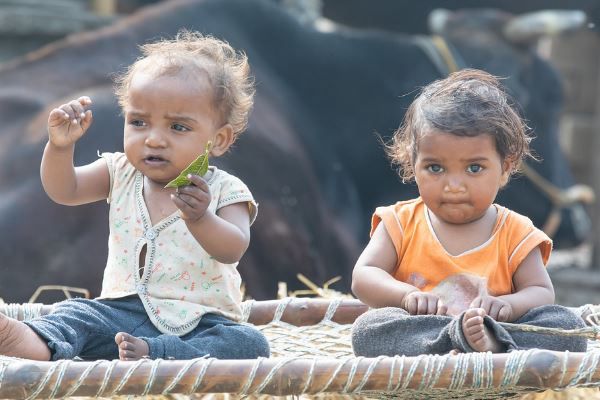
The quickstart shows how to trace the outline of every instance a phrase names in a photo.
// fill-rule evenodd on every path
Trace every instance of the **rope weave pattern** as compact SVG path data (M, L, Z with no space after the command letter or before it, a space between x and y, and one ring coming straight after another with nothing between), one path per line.
M318 325L297 326L281 321L284 311L294 298L287 297L281 300L276 309L273 319L268 325L256 326L268 339L271 347L271 357L300 357L313 356L333 358L353 358L350 336L352 326L348 324L339 324L331 321L342 299L332 299L322 321ZM243 315L243 320L247 322L250 312L252 302L244 302ZM246 303L250 303L247 307Z
M573 379L569 382L568 386L600 387L600 382L593 382L592 379L593 375L597 368L600 360L600 351L586 352L584 359L580 364L580 366L576 374Z
M308 393L326 393L333 392L347 394L374 395L378 397L415 398L503 398L539 388L523 388L518 385L528 361L536 350L514 351L508 354L499 383L494 385L494 361L492 353L468 353L453 355L423 355L411 358L400 356L369 359L353 356L350 341L350 325L341 325L331 321L340 301L332 301L322 322L317 325L298 327L280 320L291 299L280 302L272 322L267 325L258 327L269 339L273 356L277 361L265 374L264 369L267 359L254 360L250 372L245 376L232 378L244 382L237 394L244 396L261 394L267 388L274 385L281 380L282 369L301 358L310 361L310 367L295 379L302 379L303 386L297 395ZM98 369L105 371L95 396L116 396L132 382L143 365L147 374L141 396L151 394L154 385L161 373L161 367L169 361L143 359L130 364L120 379L114 371L117 364L123 372L120 360L99 360L91 363L74 380L68 368L77 362L70 360L61 360L52 363L29 394L27 400L38 398L43 391L45 398L67 397L76 393L78 389L85 385L92 372ZM185 392L190 395L211 385L204 380L214 359L200 358L186 361L170 379L161 393L165 395ZM569 357L568 351L561 359L559 389L571 387L600 387L600 381L593 380L600 363L600 350L593 349L585 354L575 374L564 384ZM25 306L3 305L0 311L10 316L24 318L34 317L42 308L38 305ZM390 366L386 372L386 391L367 390L374 375L383 362L389 362ZM336 362L324 380L324 386L314 388L315 371L323 361L324 356L329 364ZM7 380L7 370L12 363L20 363L20 359L0 356L0 390ZM252 303L247 301L243 310L246 319L250 314ZM186 385L183 380L192 374L196 377L192 385ZM441 385L440 381L443 376L449 376L449 382ZM65 378L69 373L73 382L68 384ZM105 393L109 386L113 389Z

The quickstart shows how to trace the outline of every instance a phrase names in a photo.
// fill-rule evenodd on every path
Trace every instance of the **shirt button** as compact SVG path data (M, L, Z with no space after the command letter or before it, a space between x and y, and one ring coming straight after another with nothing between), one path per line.
M145 293L146 291L146 287L144 285L140 284L139 284L137 285L136 286L136 291L139 293Z
M145 238L149 240L155 240L158 235L158 234L154 229L150 228L151 229L146 230L144 234Z

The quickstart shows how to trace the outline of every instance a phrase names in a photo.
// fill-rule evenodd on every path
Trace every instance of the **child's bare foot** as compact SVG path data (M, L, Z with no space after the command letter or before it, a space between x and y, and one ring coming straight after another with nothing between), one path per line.
M495 337L484 324L485 310L478 308L474 308L466 311L463 317L462 324L463 333L468 343L475 352L485 352L490 351L494 353L502 352L502 347Z
M8 356L30 359L30 360L49 361L51 356L50 350L46 342L34 331L27 325L19 321L0 314L0 354Z
M115 342L117 343L119 350L119 359L125 361L138 360L149 355L149 348L147 342L134 336L128 334L123 332L118 332L115 337Z

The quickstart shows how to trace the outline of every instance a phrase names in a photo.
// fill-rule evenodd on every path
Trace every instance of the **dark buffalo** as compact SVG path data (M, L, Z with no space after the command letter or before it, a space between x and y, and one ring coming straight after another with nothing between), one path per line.
M326 17L344 24L356 27L384 29L391 31L415 34L422 34L429 33L426 21L430 12L438 8L445 8L453 10L472 8L492 8L516 14L529 13L544 9L560 10L582 10L586 13L589 22L596 26L592 28L597 30L600 25L600 3L596 0L526 0L462 0L458 1L436 0L430 0L417 2L413 0L322 0L322 12Z
M260 204L259 217L254 226L251 247L239 265L249 293L256 298L274 297L278 281L286 281L297 288L296 273L302 273L318 284L338 274L344 279L338 288L346 292L353 263L367 239L369 217L375 206L414 196L414 186L402 185L386 159L376 134L389 138L415 94L415 89L441 76L439 70L412 37L380 32L349 31L325 33L301 24L268 0L183 0L165 2L142 11L107 29L76 35L0 68L0 118L2 122L0 156L0 216L2 267L0 275L0 296L10 301L24 301L38 285L54 283L86 287L98 294L107 249L107 205L99 203L71 208L53 204L43 192L39 178L39 162L46 139L45 119L52 106L84 94L93 97L95 123L76 148L76 164L93 161L98 151L117 151L122 149L122 120L111 89L111 74L130 64L138 56L137 45L160 36L173 36L182 26L223 38L249 55L257 81L257 97L249 128L229 155L213 162L241 177L251 189ZM532 128L540 135L533 146L544 161L534 167L550 180L563 188L571 184L565 160L557 149L557 122L561 105L560 81L554 70L525 45L514 46L497 34L498 22L486 14L482 25L449 37L468 65L510 78L505 82L521 104ZM541 227L551 208L550 201L522 177L502 192L500 201L531 217ZM583 238L573 234L572 220L566 212L556 242L573 245Z

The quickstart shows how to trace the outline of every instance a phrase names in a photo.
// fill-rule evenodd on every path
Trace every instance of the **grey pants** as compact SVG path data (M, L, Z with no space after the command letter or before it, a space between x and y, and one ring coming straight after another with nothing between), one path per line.
M222 316L214 314L205 314L195 329L186 335L180 336L165 334L159 331L150 320L139 297L131 296L126 298L106 300L73 299L58 303L52 313L26 322L39 336L47 342L53 360L73 358L77 356L83 359L118 359L118 351L114 336L119 332L125 332L144 340L149 344L149 357L153 359L160 358L189 359L206 356L222 359L250 359L269 356L269 345L262 333L251 326L234 322Z
M465 352L473 352L462 331L462 318L464 313L456 317L429 315L410 316L404 309L388 307L368 311L355 320L352 330L352 344L354 352L357 356L376 357L381 355L390 356L398 355L415 356L423 354L445 354L455 349ZM487 315L484 319L484 324L489 328L506 351L537 348L559 351L585 352L587 347L586 338L547 335L529 332L509 332ZM574 329L586 327L584 321L569 309L556 305L546 305L532 309L515 322L525 324L566 329Z

